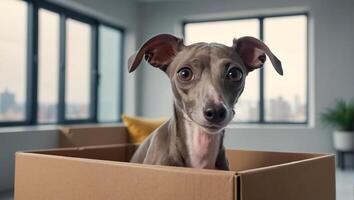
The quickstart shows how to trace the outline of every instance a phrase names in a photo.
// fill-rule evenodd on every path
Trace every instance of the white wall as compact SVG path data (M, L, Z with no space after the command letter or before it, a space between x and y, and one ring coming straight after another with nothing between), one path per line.
M57 132L54 127L45 131L32 130L28 128L16 128L0 129L0 164L1 168L0 173L0 191L11 190L13 186L14 168L14 156L16 151L27 150L32 149L51 148L57 147L58 143L57 137ZM125 0L107 0L103 1L95 0L50 0L53 2L61 5L81 12L109 22L124 28L125 30L125 60L135 51L137 26L137 6L135 1ZM124 96L124 111L129 114L135 114L136 103L135 102L136 86L135 81L136 78L134 74L128 74L126 68L124 68L125 73ZM127 68L127 65L122 66Z
M336 98L341 97L348 99L354 97L354 66L353 62L354 42L354 11L354 1L348 0L335 1L327 0L305 0L293 1L271 0L251 0L245 1L237 0L235 1L196 1L144 2L139 4L140 33L139 45L150 37L159 33L170 33L181 36L182 30L182 21L188 19L206 19L247 16L266 14L278 14L305 11L309 13L310 25L310 103L311 126L307 127L269 127L262 126L238 128L234 126L228 127L225 142L227 147L266 150L289 151L332 152L331 138L330 131L323 128L319 122L319 114L327 107L331 105ZM145 65L140 68L139 91L139 114L150 117L170 116L172 111L172 94L167 77L157 69Z

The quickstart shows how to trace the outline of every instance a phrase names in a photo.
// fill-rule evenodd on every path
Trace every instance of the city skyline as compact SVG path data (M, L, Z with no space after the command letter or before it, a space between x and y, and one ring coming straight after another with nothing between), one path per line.
M25 119L26 111L26 107L25 102L17 102L15 93L11 92L11 91L7 89L0 92L0 121L20 121ZM58 104L48 103L39 102L37 115L39 123L53 123L57 121ZM83 119L89 117L89 107L87 104L75 103L66 104L66 119Z
M290 102L280 96L276 98L265 99L265 116L266 121L289 121L302 122L306 120L306 103L300 101L299 97L295 95L292 102ZM8 90L0 91L0 121L24 120L25 115L25 104L16 101L16 95L7 89ZM243 100L241 98L235 107L236 113L234 121L239 122L259 121L259 100L255 99L251 100L247 99ZM41 102L38 106L38 121L41 123L55 123L57 120L58 104L46 103ZM89 105L77 103L71 103L66 105L66 118L71 119L87 118L89 114Z

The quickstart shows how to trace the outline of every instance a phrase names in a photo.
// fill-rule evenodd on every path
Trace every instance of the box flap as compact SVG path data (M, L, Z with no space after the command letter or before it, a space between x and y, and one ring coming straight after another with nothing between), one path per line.
M124 125L120 124L115 124L113 125L85 125L65 126L60 128L60 147L71 147L90 146L97 145L118 144L129 143L129 135L127 129Z
M244 170L253 169L268 166L276 165L295 161L302 160L315 157L321 156L324 154L301 153L293 153L277 152L257 151L235 150L231 149L227 149L226 152L230 167L230 170L236 171L236 172Z
M125 162L130 160L135 151L138 147L138 145L130 144L117 144L113 145L102 145L96 146L78 147L64 148L52 149L42 150L28 151L28 153L34 153L52 155L65 156L70 157L85 158L101 160L121 161Z
M15 200L59 199L72 200L82 199L99 200L107 199L134 200L201 200L234 200L234 173L229 171L205 170L192 169L188 168L173 167L127 163L56 156L28 153L16 153L16 160L15 191Z
M240 177L241 196L240 200L262 200L266 199L277 200L335 200L335 163L333 155L325 155L303 160L295 161L278 165L242 171L237 172Z

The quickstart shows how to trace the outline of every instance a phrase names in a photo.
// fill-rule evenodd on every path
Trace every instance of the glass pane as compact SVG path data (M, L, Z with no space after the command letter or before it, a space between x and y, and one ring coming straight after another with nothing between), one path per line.
M65 95L65 104L66 118L70 120L77 119L85 119L89 118L90 112L90 87L91 45L91 29L90 25L71 19L68 19L66 22L66 72Z
M26 53L27 47L26 43L27 31L27 3L23 1L1 0L0 3L0 25L1 29L0 34L0 121L21 121L25 120L26 89Z
M120 117L119 115L121 111L119 110L120 100L120 75L121 51L121 33L117 30L104 26L99 26L99 69L100 75L99 94L98 117L99 121L117 121Z
M252 36L258 38L259 36L259 23L257 19L250 19L246 20L234 20L211 22L194 23L190 23L185 26L185 37L186 44L190 44L198 42L216 42L224 44L230 46L232 45L233 38L237 38L245 36ZM236 114L235 117L235 121L255 121L259 120L259 73L260 72L256 71L249 74L246 80L246 85L244 91L235 107Z
M38 123L52 123L57 121L58 89L59 67L59 15L53 12L48 11L40 8L39 13L39 28L38 71L39 75L38 80Z
M264 118L268 121L303 122L306 120L306 115L307 71L307 23L306 16L290 16L288 17L278 17L265 19L264 24L264 34L266 43L277 57L281 60L284 70L284 76L279 76L268 62L265 67L265 95L266 105L265 110L266 114Z

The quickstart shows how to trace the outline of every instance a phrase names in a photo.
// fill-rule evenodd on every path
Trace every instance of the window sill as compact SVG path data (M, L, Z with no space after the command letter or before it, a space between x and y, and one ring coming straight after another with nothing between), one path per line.
M275 130L273 129L279 130L283 129L290 130L288 129L297 130L307 130L314 129L312 128L314 127L309 124L245 124L231 123L225 128L230 129L260 129Z
M0 134L3 133L12 133L25 132L42 131L53 131L58 130L60 126L58 125L36 125L32 126L23 126L5 127L1 127L0 130Z
M28 132L32 132L37 131L35 132L46 131L57 131L62 127L66 127L71 126L69 127L84 126L95 126L99 127L112 126L120 126L124 124L122 123L116 122L118 123L96 123L82 124L78 124L58 125L42 125L24 126L4 127L0 127L0 134L5 133L9 133Z

